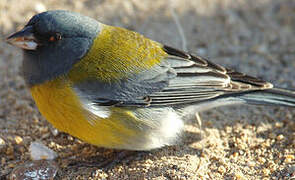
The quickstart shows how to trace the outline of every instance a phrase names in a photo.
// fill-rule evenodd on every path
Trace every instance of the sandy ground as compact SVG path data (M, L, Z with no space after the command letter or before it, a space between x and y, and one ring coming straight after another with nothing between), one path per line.
M0 161L0 178L4 178L13 168L30 160L28 149L31 142L38 140L57 152L59 156L56 161L60 167L55 179L192 179L288 179L295 176L295 123L294 119L295 111L288 108L244 106L224 107L201 113L203 125L201 130L194 119L187 123L185 137L180 145L156 150L143 154L134 155L132 159L125 159L109 169L92 167L88 167L79 162L101 162L116 156L119 152L95 147L84 143L64 133L57 133L54 129L39 113L25 85L20 73L21 51L5 43L4 37L22 27L31 16L38 12L51 9L65 9L79 12L97 19L107 24L125 27L139 32L153 39L178 48L182 48L182 42L169 9L169 1L162 0L150 1L99 0L95 1L87 0L76 1L62 0L50 0L42 2L35 0L0 0ZM277 86L295 89L295 0L286 0L174 0L174 5L187 39L187 46L189 51L208 58L215 62L262 78L272 82ZM77 164L72 167L68 164Z

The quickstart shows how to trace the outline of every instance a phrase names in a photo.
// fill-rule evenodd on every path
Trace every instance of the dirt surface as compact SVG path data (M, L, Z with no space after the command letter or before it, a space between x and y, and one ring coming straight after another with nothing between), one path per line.
M92 17L104 23L128 28L139 32L153 39L178 48L182 48L182 42L169 8L170 2L165 0L149 1L99 0L95 1L87 0L76 1L62 0L50 0L42 2L35 0L0 0L0 161L0 177L4 178L13 168L30 160L28 149L31 142L38 140L58 153L59 157L56 161L60 167L55 179L193 179L288 179L295 176L295 110L288 108L244 106L224 107L201 113L203 126L201 130L194 119L187 123L185 137L180 145L160 149L145 153L139 153L124 159L109 168L88 167L89 163L97 163L105 161L121 154L121 152L98 148L82 142L66 134L57 132L39 113L25 85L20 73L21 57L21 51L5 43L4 38L10 33L18 30L36 13L52 9L65 9L75 11ZM289 0L190 0L174 0L174 7L186 37L188 50L210 59L214 62L260 77L271 82L280 87L295 89L295 0Z

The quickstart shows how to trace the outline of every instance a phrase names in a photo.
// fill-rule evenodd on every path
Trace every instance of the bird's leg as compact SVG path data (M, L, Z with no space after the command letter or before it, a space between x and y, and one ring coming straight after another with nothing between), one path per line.
M202 120L198 112L194 114L196 115L195 116L200 129L202 132Z
M198 125L200 129L200 134L202 140L204 138L203 133L202 124L202 120L199 114L199 112L195 113L195 115ZM203 149L203 142L202 144L202 151Z

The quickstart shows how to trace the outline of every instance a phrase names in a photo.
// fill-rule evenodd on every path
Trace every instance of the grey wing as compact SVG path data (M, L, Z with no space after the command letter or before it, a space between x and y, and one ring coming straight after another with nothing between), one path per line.
M89 100L94 104L101 106L135 106L140 107L145 106L149 106L152 100L148 97L153 93L162 91L164 88L169 86L169 81L177 76L174 70L170 68L169 64L166 62L161 62L160 64L155 66L149 70L143 71L137 74L130 74L128 79L124 79L114 82L110 83L104 82L100 82L96 80L89 80L82 83L78 84L74 87L80 96Z
M189 54L164 45L163 49L169 56L153 68L135 75L131 75L129 79L125 79L117 82L108 84L95 81L90 81L77 85L77 89L93 103L100 106L135 106L139 107L148 106L152 107L167 106L173 106L189 104L201 102L210 99L228 94L249 91L272 88L272 84L244 74L223 67L213 63L203 58Z
M237 72L231 69L222 67L222 66L215 64L201 57L189 54L167 46L164 46L164 50L169 54L168 60L170 67L174 69L177 75L177 76L169 81L169 86L165 87L161 92L155 92L149 96L152 100L151 105L155 106L187 104L196 103L224 95L249 91L259 90L273 88L272 84L246 74Z

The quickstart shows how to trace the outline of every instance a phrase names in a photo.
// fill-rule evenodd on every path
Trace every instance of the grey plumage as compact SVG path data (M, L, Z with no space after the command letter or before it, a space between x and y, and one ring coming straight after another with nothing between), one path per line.
M213 63L203 58L180 51L164 45L164 49L169 55L168 60L163 60L161 64L157 65L151 69L138 74L132 75L128 79L124 79L118 82L110 83L86 82L76 86L85 95L89 96L90 100L99 106L114 106L127 107L131 106L140 107L163 107L170 106L180 108L190 105L201 105L208 100L215 108L219 105L240 103L257 104L264 104L290 106L295 107L295 96L293 92L279 89L274 89L272 84L256 78L221 66Z
M78 62L88 51L91 46L94 39L100 30L99 23L95 20L85 16L79 15L81 14L65 11L49 11L34 16L28 23L26 26L31 27L35 37L36 37L40 46L35 51L25 50L23 51L24 55L23 66L23 72L26 83L30 86L37 84L40 84L48 80L53 79L68 72L76 62ZM48 42L48 38L58 32L64 37L56 43L52 43Z
M248 104L263 105L274 105L291 107L295 107L295 93L292 91L283 89L273 88L271 89L269 89L261 91L254 91L250 93L242 93L237 96L239 98L246 101Z

